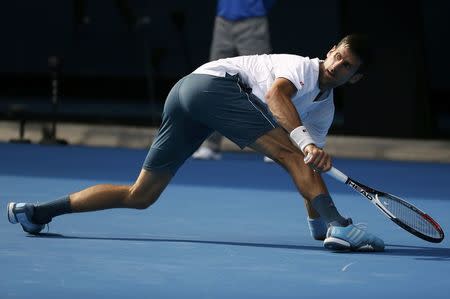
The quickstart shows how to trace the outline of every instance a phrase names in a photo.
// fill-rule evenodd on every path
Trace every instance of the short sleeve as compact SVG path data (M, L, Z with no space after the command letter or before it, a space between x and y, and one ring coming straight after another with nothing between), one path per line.
M316 84L316 80L311 73L311 69L310 65L311 59L295 55L283 54L279 54L277 55L272 55L273 71L275 78L283 78L287 79L292 82L297 89L297 95L302 95L308 87L313 88L308 85Z

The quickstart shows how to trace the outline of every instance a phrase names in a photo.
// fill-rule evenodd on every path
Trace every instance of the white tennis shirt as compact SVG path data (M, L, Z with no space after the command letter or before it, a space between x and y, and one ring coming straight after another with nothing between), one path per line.
M322 147L325 145L325 139L333 120L334 114L333 92L331 91L325 99L318 101L314 101L320 92L318 80L319 72L319 59L287 54L273 54L269 55L261 55L241 56L213 61L205 64L196 69L193 73L210 75L224 77L227 73L231 75L239 74L243 82L251 88L254 95L259 98L262 102L266 103L265 96L275 79L280 77L285 78L292 82L297 89L297 93L292 97L292 101L301 119L303 124L308 130L311 136L314 140L317 146Z

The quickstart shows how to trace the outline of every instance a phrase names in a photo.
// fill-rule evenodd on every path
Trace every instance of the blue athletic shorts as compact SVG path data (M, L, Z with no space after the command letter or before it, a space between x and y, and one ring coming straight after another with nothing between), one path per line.
M228 138L242 148L254 142L261 136L278 126L265 104L252 94L241 81L239 75L221 77L199 74L190 74L176 83L170 92L166 100L162 117L162 124L143 164L144 169L154 171L168 171L174 174L178 169L193 153L212 132L217 131Z

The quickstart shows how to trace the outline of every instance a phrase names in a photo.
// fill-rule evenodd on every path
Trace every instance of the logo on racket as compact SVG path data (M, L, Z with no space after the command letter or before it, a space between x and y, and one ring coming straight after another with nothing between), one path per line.
M363 195L371 201L373 201L374 197L373 199L372 195L358 185L352 181L349 181L348 184L354 189Z

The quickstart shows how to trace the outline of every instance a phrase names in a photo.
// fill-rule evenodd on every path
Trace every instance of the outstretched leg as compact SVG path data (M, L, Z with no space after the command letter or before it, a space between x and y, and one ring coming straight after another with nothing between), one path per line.
M122 208L145 209L156 201L180 166L184 163L212 131L212 129L194 120L191 114L187 112L186 105L181 103L179 90L185 79L181 79L171 90L166 100L163 115L162 123L157 135L148 153L139 176L133 185L118 186L105 184L93 186L60 199L39 205L35 205L27 203L9 203L8 208L8 220L12 223L20 223L25 231L34 234L39 233L46 223L50 222L54 217L68 213L94 211L115 208ZM187 88L192 99L197 98L198 91L193 84L188 84Z
M129 186L125 185L109 185L103 184L93 186L58 200L36 205L24 203L8 203L8 218L11 223L20 223L25 231L32 234L37 234L43 229L44 225L50 222L52 218L63 214L93 211L116 208L122 208L145 209L154 203L168 184L173 176L170 172L153 172L148 170L142 169L138 178L134 184Z
M93 211L116 208L122 208L145 209L154 203L171 180L172 176L169 172L161 173L156 173L142 169L139 176L133 185L96 185L70 195L70 205L73 212L82 212Z

